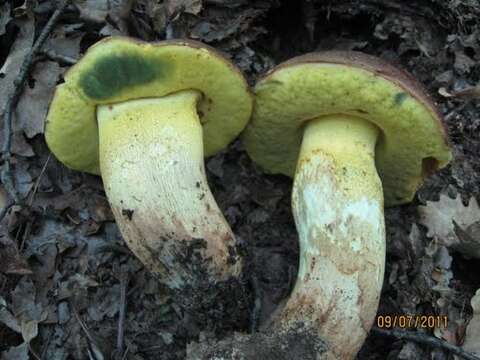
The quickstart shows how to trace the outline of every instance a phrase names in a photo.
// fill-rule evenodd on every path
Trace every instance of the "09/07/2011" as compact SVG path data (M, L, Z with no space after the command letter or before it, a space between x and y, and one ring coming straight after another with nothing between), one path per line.
M382 328L394 328L396 327L405 329L406 328L427 328L431 329L436 328L446 328L448 325L448 316L444 315L378 315L376 319L376 323L377 327Z

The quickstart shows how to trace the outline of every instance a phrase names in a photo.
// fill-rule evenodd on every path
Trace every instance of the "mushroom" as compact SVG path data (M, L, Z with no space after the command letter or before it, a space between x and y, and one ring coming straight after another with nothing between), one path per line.
M295 285L284 307L276 311L272 318L272 325L283 330L300 326L312 330L327 343L338 359L350 359L356 356L368 333L376 314L384 276L385 248L384 201L387 207L412 201L416 190L426 176L449 163L451 155L441 116L421 85L410 75L375 57L356 52L338 52L334 51L309 54L292 59L278 66L257 82L255 89L256 101L252 118L244 133L243 139L248 153L266 172L293 176L292 208L300 243L299 268Z
M68 71L62 84L57 87L47 118L45 135L48 146L58 159L72 169L101 175L109 202L122 235L133 253L154 273L160 276L168 286L175 289L226 280L239 275L241 266L236 252L234 235L218 207L208 186L204 166L204 156L210 156L222 149L242 131L250 117L253 100L245 79L235 66L212 48L194 41L166 41L155 43L147 43L123 37L109 37L92 46L81 60Z

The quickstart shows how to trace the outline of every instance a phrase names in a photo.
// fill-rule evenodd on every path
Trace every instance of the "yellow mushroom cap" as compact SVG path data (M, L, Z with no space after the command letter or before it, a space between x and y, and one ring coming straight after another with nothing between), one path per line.
M309 54L292 59L274 68L259 81L255 88L255 104L252 119L245 131L243 137L247 152L266 172L294 175L303 136L304 124L310 120L329 114L346 114L365 119L375 124L381 131L376 148L376 165L383 184L386 206L410 202L425 176L446 165L451 159L450 149L440 115L424 89L411 75L378 58L357 52L330 51Z
M71 168L82 171L99 174L98 133L96 118L96 106L102 104L111 104L133 99L161 97L179 91L191 89L200 91L203 95L197 106L203 129L205 157L211 155L221 150L243 130L250 117L252 109L252 97L244 77L234 65L215 50L201 43L193 41L165 41L154 43L148 43L124 37L109 37L97 43L89 49L82 59L69 70L65 77L65 82L57 87L46 121L45 135L48 146L58 159Z

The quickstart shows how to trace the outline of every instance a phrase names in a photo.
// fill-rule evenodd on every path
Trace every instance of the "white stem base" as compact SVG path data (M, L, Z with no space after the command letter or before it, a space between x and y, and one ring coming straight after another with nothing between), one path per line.
M324 339L339 359L353 359L364 342L375 317L383 281L385 261L385 238L382 185L375 169L374 153L378 130L371 124L363 120L341 115L323 117L309 122L305 131L293 187L292 206L300 241L300 261L298 278L290 298L277 319L284 326L290 327L299 323L318 330L319 336Z
M195 91L183 91L163 98L133 100L117 104L99 106L97 111L100 145L100 166L106 192L118 225L123 236L130 248L149 270L158 274L170 287L179 288L188 284L193 286L202 276L213 282L238 275L240 271L240 264L235 254L234 236L216 203L207 184L204 166L202 127L196 113L196 104L200 94Z

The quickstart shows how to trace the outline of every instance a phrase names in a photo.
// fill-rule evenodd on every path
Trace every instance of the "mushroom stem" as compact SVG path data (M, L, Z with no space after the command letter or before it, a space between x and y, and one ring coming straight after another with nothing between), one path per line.
M366 338L376 314L383 281L385 260L385 235L382 185L375 167L375 147L379 132L377 128L368 121L346 115L328 115L309 121L305 128L293 186L292 206L300 243L300 261L297 281L288 301L276 320L288 328L301 324L315 330L327 343L339 359L353 359Z
M150 271L160 275L167 285L173 288L181 288L187 285L195 286L200 281L216 282L239 274L240 265L236 258L234 236L210 192L205 175L202 128L197 112L197 103L201 96L198 91L186 90L168 96L133 100L97 107L99 134L100 167L107 195L119 228L129 247Z

